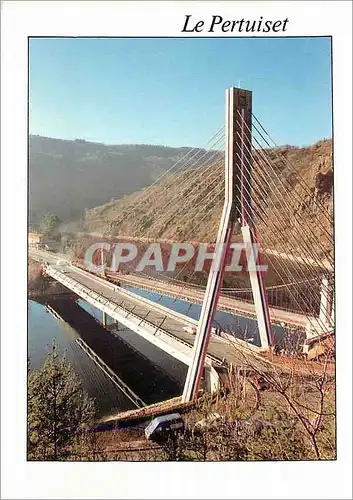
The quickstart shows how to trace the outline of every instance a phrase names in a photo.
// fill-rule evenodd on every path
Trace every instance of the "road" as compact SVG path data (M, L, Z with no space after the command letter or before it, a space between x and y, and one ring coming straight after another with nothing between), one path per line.
M262 251L265 254L272 255L281 259L288 260L303 265L306 263L312 266L327 270L332 273L333 269L332 262L325 260L318 261L305 256L305 260L303 256L299 256L283 252L279 252L273 249L263 248ZM119 241L139 241L143 243L154 243L156 242L154 238L138 237L134 236L118 235L115 240L119 239ZM95 232L91 232L87 233L83 232L78 232L77 234L83 237L85 236L102 239L107 238L109 242L109 236L106 236L103 234ZM162 244L173 244L178 242L174 240L159 238L158 242ZM206 242L202 242L191 240L186 241L190 243L196 247L201 244Z

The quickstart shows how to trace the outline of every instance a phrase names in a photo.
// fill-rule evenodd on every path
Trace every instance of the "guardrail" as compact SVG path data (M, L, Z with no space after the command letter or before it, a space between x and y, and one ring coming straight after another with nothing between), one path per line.
M191 324L197 326L198 321L183 314L173 310L146 298L138 295L115 284L103 279L88 271L86 271L74 265L70 264L70 267L83 274L84 275L89 276L93 279L102 284L130 297L133 299L144 303L150 307L170 316L186 322Z

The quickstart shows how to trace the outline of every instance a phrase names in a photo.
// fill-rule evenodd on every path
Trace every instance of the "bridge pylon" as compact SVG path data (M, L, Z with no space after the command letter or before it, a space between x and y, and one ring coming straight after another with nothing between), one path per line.
M251 211L251 150L252 92L244 89L232 88L226 90L226 118L225 179L225 195L224 204L217 236L216 251L216 256L210 270L193 349L193 358L188 370L182 398L184 402L194 400L197 396L204 369L205 359L213 322L221 289L226 262L227 251L230 247L234 227L237 222L241 227L244 243L251 246L258 243L252 222ZM262 348L267 350L272 342L272 334L264 278L262 271L251 271L250 277Z

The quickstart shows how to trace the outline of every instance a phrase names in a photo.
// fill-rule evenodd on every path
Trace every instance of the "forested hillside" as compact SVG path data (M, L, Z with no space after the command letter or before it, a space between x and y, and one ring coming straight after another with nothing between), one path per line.
M48 212L56 214L65 222L74 220L83 216L85 209L93 207L113 199L117 200L144 187L149 185L180 158L193 148L185 147L177 148L149 145L108 145L80 140L71 141L31 135L29 139L29 200L30 222L38 222Z
M200 189L198 185L203 176L196 176L189 170L178 176L170 175L151 188L96 207L86 212L85 223L85 231L96 232L109 236L130 235L171 240L183 240L213 241L217 231L221 210L223 196L222 192L210 195L208 191ZM331 215L333 208L332 140L325 140L308 147L301 148L286 146L266 151L275 166L276 177L269 180L269 184L263 183L263 198L268 204L281 205L286 207L285 226L282 231L285 238L286 228L292 230L295 225L299 239L304 237L294 215L298 210L301 217L305 218L314 234L330 254L333 250L323 232L332 232L332 226L318 208L315 199ZM216 166L209 176L210 186L223 180L223 169ZM280 179L284 179L289 189L283 200L278 200L275 195ZM276 225L276 212L267 210L266 217ZM254 176L259 175L259 169L264 167L254 163ZM307 184L308 189L303 189L300 178ZM173 212L178 215L174 219L170 217ZM199 194L190 196L190 192Z

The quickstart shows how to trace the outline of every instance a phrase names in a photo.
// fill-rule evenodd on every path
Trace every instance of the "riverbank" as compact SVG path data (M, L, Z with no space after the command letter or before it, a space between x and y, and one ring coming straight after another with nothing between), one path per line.
M78 297L73 292L69 290L60 283L50 277L43 274L42 266L39 262L29 259L28 264L28 298L31 299L45 300L46 297L64 297L76 299Z
M77 446L73 448L69 460L103 461L231 461L290 460L334 460L336 456L335 411L335 395L334 380L326 373L325 364L322 364L321 376L324 383L315 385L316 376L303 380L294 373L291 378L282 379L274 372L265 377L261 388L254 388L246 377L233 374L228 392L212 396L205 395L191 404L183 405L179 397L141 410L122 412L109 422L103 421L80 438ZM185 430L178 434L170 434L168 441L156 443L147 440L144 433L145 426L155 415L178 412L182 415L185 426Z

